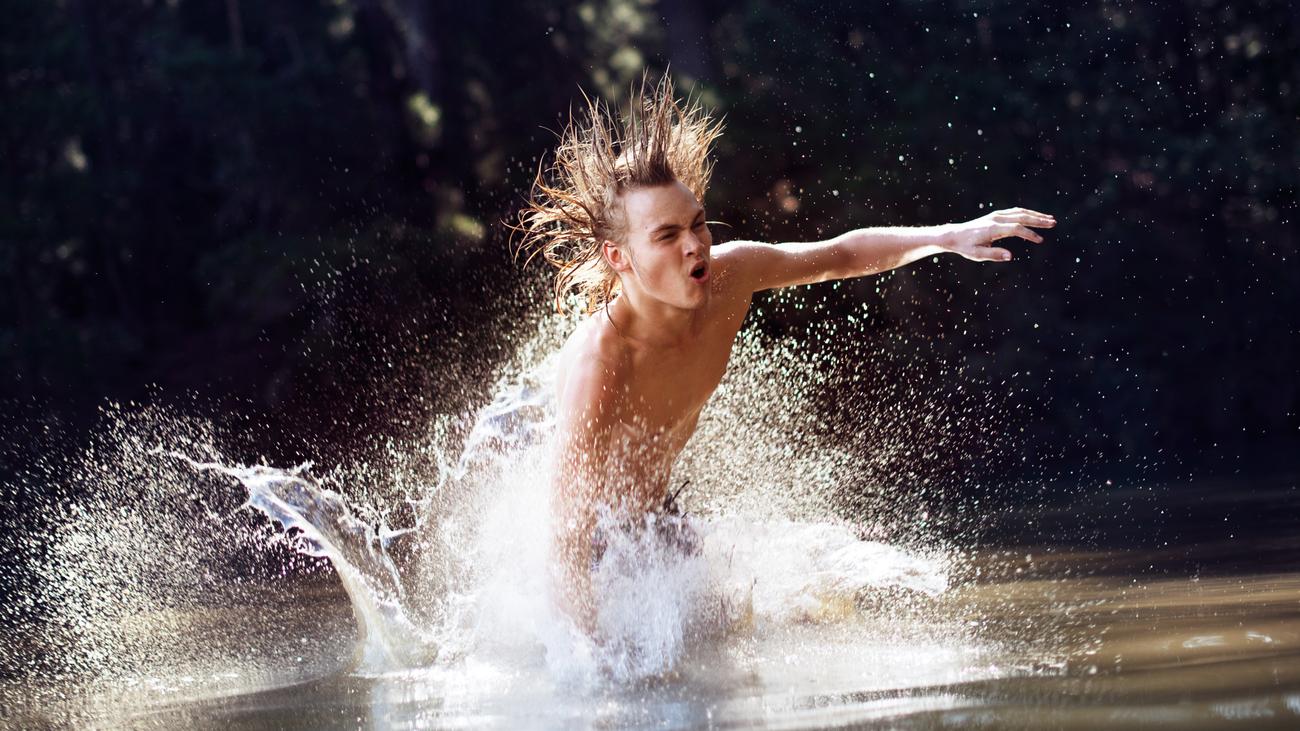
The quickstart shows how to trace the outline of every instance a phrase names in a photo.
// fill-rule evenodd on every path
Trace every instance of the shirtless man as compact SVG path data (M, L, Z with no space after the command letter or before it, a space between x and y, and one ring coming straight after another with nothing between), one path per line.
M664 502L672 465L694 431L702 409L724 375L734 341L756 291L881 273L931 255L954 253L974 261L1010 261L1011 252L990 244L1011 236L1042 244L1042 236L1030 229L1054 227L1053 216L1021 208L999 210L969 222L928 227L858 229L825 241L771 244L738 241L714 247L702 203L711 170L708 151L722 128L694 103L678 104L667 76L658 86L634 94L632 113L619 120L598 102L589 102L585 123L566 128L547 180L539 173L528 208L521 214L522 251L539 254L559 269L554 290L558 308L573 290L584 299L588 316L569 338L560 355L557 376L558 423L553 491L555 564L565 610L590 636L596 632L597 598L592 594L591 571L600 551L594 540L602 505L632 516L658 509Z

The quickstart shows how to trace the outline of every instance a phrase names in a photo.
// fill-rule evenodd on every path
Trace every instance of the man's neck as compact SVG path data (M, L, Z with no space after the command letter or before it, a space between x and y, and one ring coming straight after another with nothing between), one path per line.
M684 346L697 335L702 322L703 310L682 309L655 300L632 290L624 290L608 307L607 312L620 336L642 346L654 348L672 348Z

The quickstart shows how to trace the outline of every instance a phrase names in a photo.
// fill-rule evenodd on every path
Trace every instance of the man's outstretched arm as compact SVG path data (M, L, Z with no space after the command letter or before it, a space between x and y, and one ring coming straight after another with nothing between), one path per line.
M897 268L922 258L943 253L954 253L975 261L1010 261L1012 252L991 244L1003 238L1016 237L1042 244L1043 238L1031 229L1055 227L1055 219L1049 215L1021 208L999 210L965 223L913 228L870 228L854 230L828 240L815 242L771 244L740 242L725 245L728 250L717 255L730 259L728 267L754 291L863 276Z

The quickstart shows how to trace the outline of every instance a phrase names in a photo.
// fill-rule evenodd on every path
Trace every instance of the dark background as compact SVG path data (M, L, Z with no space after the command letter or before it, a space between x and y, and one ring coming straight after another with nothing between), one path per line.
M1297 216L1300 12L1291 2L891 2L853 3L596 0L581 3L334 0L328 2L5 0L0 27L0 344L7 474L22 474L60 452L79 450L108 403L160 403L241 423L246 456L288 461L330 453L484 399L490 388L479 366L510 355L510 334L531 327L550 272L511 261L506 226L581 89L619 101L643 71L670 68L682 93L692 91L727 120L707 205L717 239L809 240L860 226L945 223L1016 204L1055 214L1060 223L1044 248L1013 244L1014 263L984 266L953 257L807 294L817 307L767 306L754 325L778 335L866 308L880 367L958 367L987 388L1007 390L1008 451L986 468L1011 479L1091 474L1161 476L1277 474L1300 462Z

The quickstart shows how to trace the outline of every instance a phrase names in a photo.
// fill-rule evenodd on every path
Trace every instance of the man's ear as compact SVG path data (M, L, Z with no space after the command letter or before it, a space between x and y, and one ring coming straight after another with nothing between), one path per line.
M609 240L605 240L602 245L602 254L611 267L617 272L622 273L630 270L630 263L623 248L614 242Z

